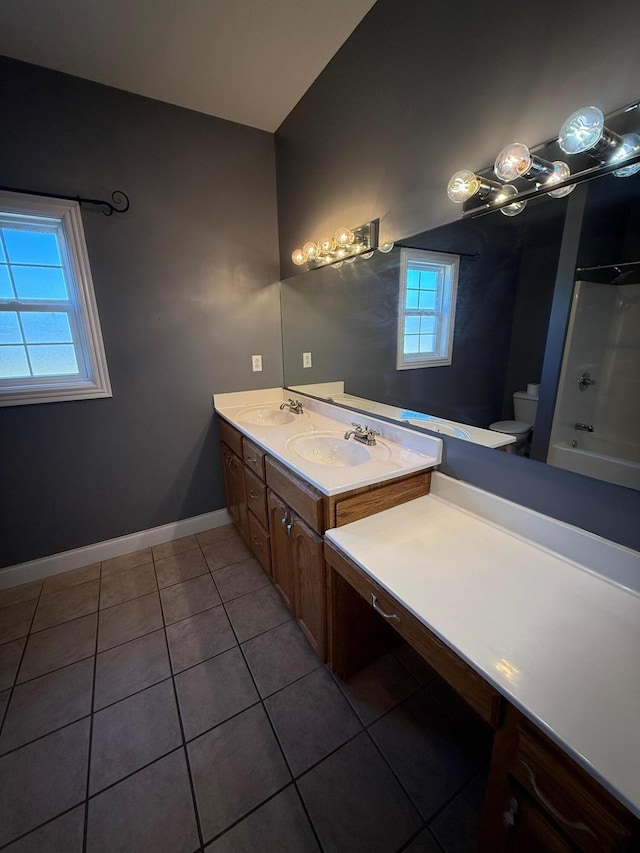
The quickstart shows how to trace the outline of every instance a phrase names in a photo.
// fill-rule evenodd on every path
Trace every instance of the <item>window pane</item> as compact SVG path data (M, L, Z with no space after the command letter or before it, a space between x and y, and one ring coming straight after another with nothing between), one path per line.
M56 234L39 231L31 231L3 228L3 234L9 257L10 263L24 263L61 265Z
M405 334L418 334L420 331L420 316L407 316L405 319Z
M26 343L60 343L73 342L67 313L55 312L21 312L20 315L24 330Z
M49 267L16 267L12 268L18 296L25 299L53 299L68 300L68 295L62 269Z
M405 354L418 353L419 336L415 335L405 335L404 340L404 350Z
M420 271L417 269L411 269L411 268L407 270L407 279L406 284L407 288L413 288L418 289L420 286Z
M419 306L419 297L420 291L416 290L406 290L406 309L417 309Z
M436 290L438 286L438 273L434 270L422 270L420 274L420 289Z
M28 349L34 376L70 375L79 373L74 347L70 345L49 345L47 346L30 346Z
M0 241L0 262L6 262L6 259L3 246L2 241Z
M0 298L14 299L15 297L11 283L7 265L0 264Z
M21 346L0 346L0 378L7 379L12 379L30 376L29 366L26 354L25 348Z
M419 350L422 353L433 353L435 350L435 335L420 335L420 339Z
M23 340L18 321L18 317L16 312L0 312L0 344L8 344L17 343L22 344Z
M437 293L434 291L420 291L419 302L419 308L425 310L435 310L436 306L436 301Z
M419 331L423 334L433 334L436 332L438 319L435 315L429 315L427 316L422 316L420 319L420 327Z

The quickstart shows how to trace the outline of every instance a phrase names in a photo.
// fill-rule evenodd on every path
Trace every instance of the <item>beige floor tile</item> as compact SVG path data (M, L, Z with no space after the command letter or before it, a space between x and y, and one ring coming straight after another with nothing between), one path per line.
M29 631L33 615L36 605L36 598L29 601L25 601L2 608L0 619L0 643L5 643L26 636Z
M167 557L185 552L199 547L196 536L192 535L157 545L152 547L153 556L154 560L162 559Z
M102 562L102 576L104 577L151 562L152 558L151 548L146 548L116 557L110 559Z
M158 592L139 597L107 609L100 611L99 625L98 648L100 652L155 630L163 626L163 622Z
M104 609L124 602L137 597L154 592L157 588L156 578L153 564L149 563L111 575L105 576L102 580L100 592L100 608Z
M40 631L89 614L98 610L98 594L100 582L95 580L87 583L54 592L47 595L41 595L32 628L33 631Z
M201 551L196 549L155 561L155 566L159 587L163 588L206 573L208 569Z
M37 580L28 583L0 590L0 608L3 608L31 600L37 598L40 593L42 585L42 580Z
M228 524L204 531L201 533L196 534L197 540L201 546L206 545L237 534L233 524Z
M45 579L42 592L47 594L98 579L100 576L100 569L101 563L98 562L90 565L51 576Z
M248 558L252 555L240 537L236 535L231 537L203 546L203 551L209 568L212 572L216 570Z
M18 683L22 682L91 656L95 653L95 641L97 626L97 612L78 619L30 635L18 676Z

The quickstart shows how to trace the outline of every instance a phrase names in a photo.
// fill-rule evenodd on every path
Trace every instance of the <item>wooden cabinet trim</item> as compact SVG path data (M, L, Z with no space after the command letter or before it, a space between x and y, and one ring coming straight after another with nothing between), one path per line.
M225 444L241 459L243 454L242 449L242 434L234 427L221 417L218 417L218 429L221 442Z
M377 583L330 543L325 542L325 559L368 603L372 603L372 593L376 596L378 608L388 614L392 614L397 618L387 620L389 624L421 654L425 659L471 706L481 717L495 729L499 726L502 714L503 697L477 673Z
M349 523L369 516L430 493L431 471L422 473L397 480L374 484L365 490L359 490L342 495L335 496L333 503L335 504L335 515L334 522L331 526L339 527Z

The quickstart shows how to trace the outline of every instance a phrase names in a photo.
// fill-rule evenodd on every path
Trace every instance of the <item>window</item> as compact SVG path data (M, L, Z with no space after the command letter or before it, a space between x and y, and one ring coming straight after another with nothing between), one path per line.
M112 396L78 202L51 199L14 193L0 193L0 406Z
M398 324L397 370L446 365L451 364L459 256L411 249L401 249Z

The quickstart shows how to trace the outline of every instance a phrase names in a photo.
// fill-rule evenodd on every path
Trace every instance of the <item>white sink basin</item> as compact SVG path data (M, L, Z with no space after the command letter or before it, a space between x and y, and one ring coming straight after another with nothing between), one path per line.
M454 426L445 422L434 419L414 419L412 418L405 421L409 424L454 437L469 440L472 435L464 428Z
M322 432L303 434L292 437L286 444L287 449L292 451L305 460L321 465L341 468L358 466L367 462L371 457L370 449L352 440L345 440L341 433Z
M278 408L260 407L261 408L251 408L239 413L238 418L239 422L257 426L278 427L293 422L297 416L292 413Z

